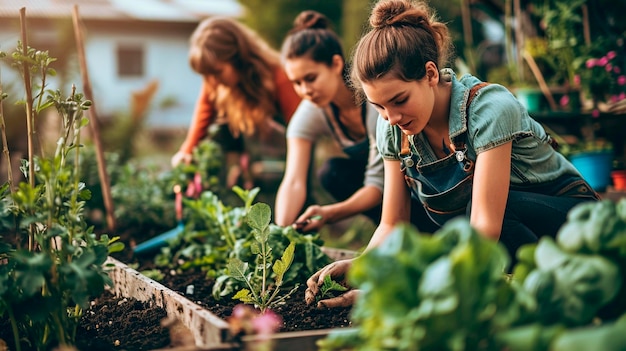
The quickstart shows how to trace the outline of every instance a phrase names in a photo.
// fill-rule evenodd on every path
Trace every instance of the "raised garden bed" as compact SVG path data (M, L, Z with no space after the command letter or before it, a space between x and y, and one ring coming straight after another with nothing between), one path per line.
M124 263L114 258L109 258L107 263L111 264L110 275L114 282L113 292L119 297L131 297L140 301L149 302L164 309L168 317L176 319L191 332L197 347L210 350L218 350L234 349L239 346L232 342L233 338L229 330L229 325L226 319L236 302L225 301L219 316L209 310L217 306L203 306L206 302L198 301L203 297L210 296L210 286L207 294L202 287L194 286L194 294L187 297L180 291L185 283L183 278L181 286L172 288L148 278ZM284 326L279 333L272 335L275 351L297 349L301 351L317 350L316 341L326 336L333 328L319 328L312 330L308 330L306 325L293 326L294 321L287 317L284 321ZM304 317L304 320L314 324L330 320L332 316L342 318L344 323L341 327L349 326L348 314L350 309L328 310L317 310L309 305L308 310L313 310L317 316ZM325 253L335 260L355 256L353 251L324 248ZM246 348L259 342L256 336L244 336L241 341ZM297 293L291 300L300 302L304 299L302 294ZM277 310L277 314L281 315L281 311Z

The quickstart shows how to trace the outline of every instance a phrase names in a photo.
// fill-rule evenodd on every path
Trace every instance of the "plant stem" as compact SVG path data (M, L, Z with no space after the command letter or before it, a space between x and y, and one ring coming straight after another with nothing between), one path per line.
M26 103L27 127L28 162L28 169L29 173L28 178L31 188L35 188L35 182L33 146L34 130L33 121L33 103L30 73L30 68L28 62L24 59L22 62L23 76L26 98L25 105ZM25 12L27 8L23 7L20 10L21 33L22 39L22 53L24 58L26 58L28 54L28 44L26 30ZM33 251L34 247L34 224L30 224L28 247L29 251Z
M7 304L7 309L9 316L10 321L13 334L14 341L15 343L16 351L21 351L21 346L17 324L13 310L11 306Z

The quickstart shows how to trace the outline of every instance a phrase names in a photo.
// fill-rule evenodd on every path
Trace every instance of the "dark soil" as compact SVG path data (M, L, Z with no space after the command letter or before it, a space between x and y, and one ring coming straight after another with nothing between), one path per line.
M148 302L142 302L129 298L116 297L108 292L93 300L89 309L85 313L77 330L76 341L79 351L92 350L100 351L117 350L149 350L168 347L171 343L168 330L161 326L161 322L166 316L166 312L161 308L152 305ZM275 309L276 313L282 317L283 324L279 332L297 331L345 327L350 325L349 316L350 308L330 309L320 309L304 304L304 284L288 299L286 304ZM222 319L228 319L234 306L240 302L227 298L217 301L211 296L212 283L201 271L182 271L172 274L167 270L163 270L165 279L159 282L184 296L189 285L194 285L193 294L185 296L195 303L204 307ZM127 247L123 252L112 255L117 259L128 264L138 265L138 271L155 268L150 257L141 259L133 257L131 248L135 242L141 242L146 239L138 237L133 233L133 239L129 241L128 236L120 235ZM8 320L0 318L0 339L5 340L10 350L14 345ZM22 351L32 351L23 345Z

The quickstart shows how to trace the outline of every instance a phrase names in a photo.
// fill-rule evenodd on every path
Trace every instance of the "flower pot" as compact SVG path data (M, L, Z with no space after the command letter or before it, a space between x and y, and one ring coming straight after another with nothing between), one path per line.
M544 97L542 92L538 89L525 88L521 88L516 90L515 95L518 100L526 109L529 113L533 113L540 112L543 108Z
M611 176L613 184L614 189L617 190L622 191L626 191L626 170L616 170L611 172Z
M612 166L613 154L611 150L602 150L600 151L595 151L583 152L576 154L570 156L570 160L576 169L580 172L583 177L595 191L603 192L610 183Z

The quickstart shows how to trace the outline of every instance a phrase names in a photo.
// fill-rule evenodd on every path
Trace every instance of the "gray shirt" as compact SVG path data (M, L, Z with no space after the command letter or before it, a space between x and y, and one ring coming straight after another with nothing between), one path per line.
M301 138L315 143L322 138L327 137L332 137L342 149L355 145L364 140L352 140L347 137L341 132L340 128L330 128L328 114L332 113L330 108L325 109L319 107L307 100L302 100L297 109L294 113L289 123L286 134L287 139L292 138ZM364 176L364 185L369 185L378 187L382 192L384 175L383 162L376 145L376 125L378 113L372 105L366 103L366 120L367 136L369 139L369 153L368 162Z

